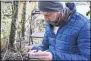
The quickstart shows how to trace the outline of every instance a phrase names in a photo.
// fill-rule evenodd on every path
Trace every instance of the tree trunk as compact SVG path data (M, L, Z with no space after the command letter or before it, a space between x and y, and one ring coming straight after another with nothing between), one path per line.
M13 48L14 48L14 44L13 44L15 40L15 36L16 28L16 23L18 11L18 1L13 1L12 14L12 18L11 27L9 39L9 46Z
M1 17L1 8L0 10L0 19ZM1 29L1 19L0 21L0 29ZM0 36L0 44L1 44L1 35ZM1 0L0 2L0 9L1 7ZM0 30L0 34L1 34L1 30ZM1 46L1 45L0 45L0 46Z
M22 37L26 36L24 35L25 29L25 21L26 9L26 2L24 2L23 5L22 17Z

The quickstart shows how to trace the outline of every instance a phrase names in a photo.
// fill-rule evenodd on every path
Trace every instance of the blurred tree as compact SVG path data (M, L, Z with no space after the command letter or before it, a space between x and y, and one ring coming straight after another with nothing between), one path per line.
M15 38L16 26L17 17L18 11L18 1L13 1L13 3L12 10L13 8L12 13L12 18L11 27L9 39L9 46L12 48L14 48L14 44L13 44L15 40Z
M22 17L22 37L24 37L25 27L25 21L26 9L26 2L22 3L25 4L23 6Z

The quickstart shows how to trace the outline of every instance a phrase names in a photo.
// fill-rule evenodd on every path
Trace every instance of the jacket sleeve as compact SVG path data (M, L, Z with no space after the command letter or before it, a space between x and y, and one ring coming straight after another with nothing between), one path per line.
M49 43L48 39L47 30L45 29L46 30L41 44L39 46L35 46L31 49L34 50L40 50L44 51L48 49L49 47ZM47 27L46 26L46 28L47 28Z
M90 60L90 24L85 24L80 31L79 34L77 41L78 43L78 48L80 52L81 53L76 53L72 54L71 52L71 54L65 53L59 52L61 51L57 49L57 46L56 49L54 51L52 50L49 51L53 54L53 60ZM60 47L60 46L59 45L59 47Z

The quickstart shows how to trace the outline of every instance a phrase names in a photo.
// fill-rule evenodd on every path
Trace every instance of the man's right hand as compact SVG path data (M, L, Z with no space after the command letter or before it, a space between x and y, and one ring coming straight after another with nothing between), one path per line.
M31 59L35 58L39 59L39 56L36 55L37 52L43 52L41 50L37 51L39 50L30 50L28 53L30 58L33 58Z
M31 50L27 53L36 53L38 51L36 50Z
M25 46L25 48L31 50L33 46Z

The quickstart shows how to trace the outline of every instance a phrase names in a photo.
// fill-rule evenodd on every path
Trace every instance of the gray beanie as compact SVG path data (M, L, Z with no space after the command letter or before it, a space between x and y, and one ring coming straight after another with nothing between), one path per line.
M38 3L38 7L40 11L49 12L57 12L62 10L63 8L63 7L62 3L61 3L57 1L39 1Z

